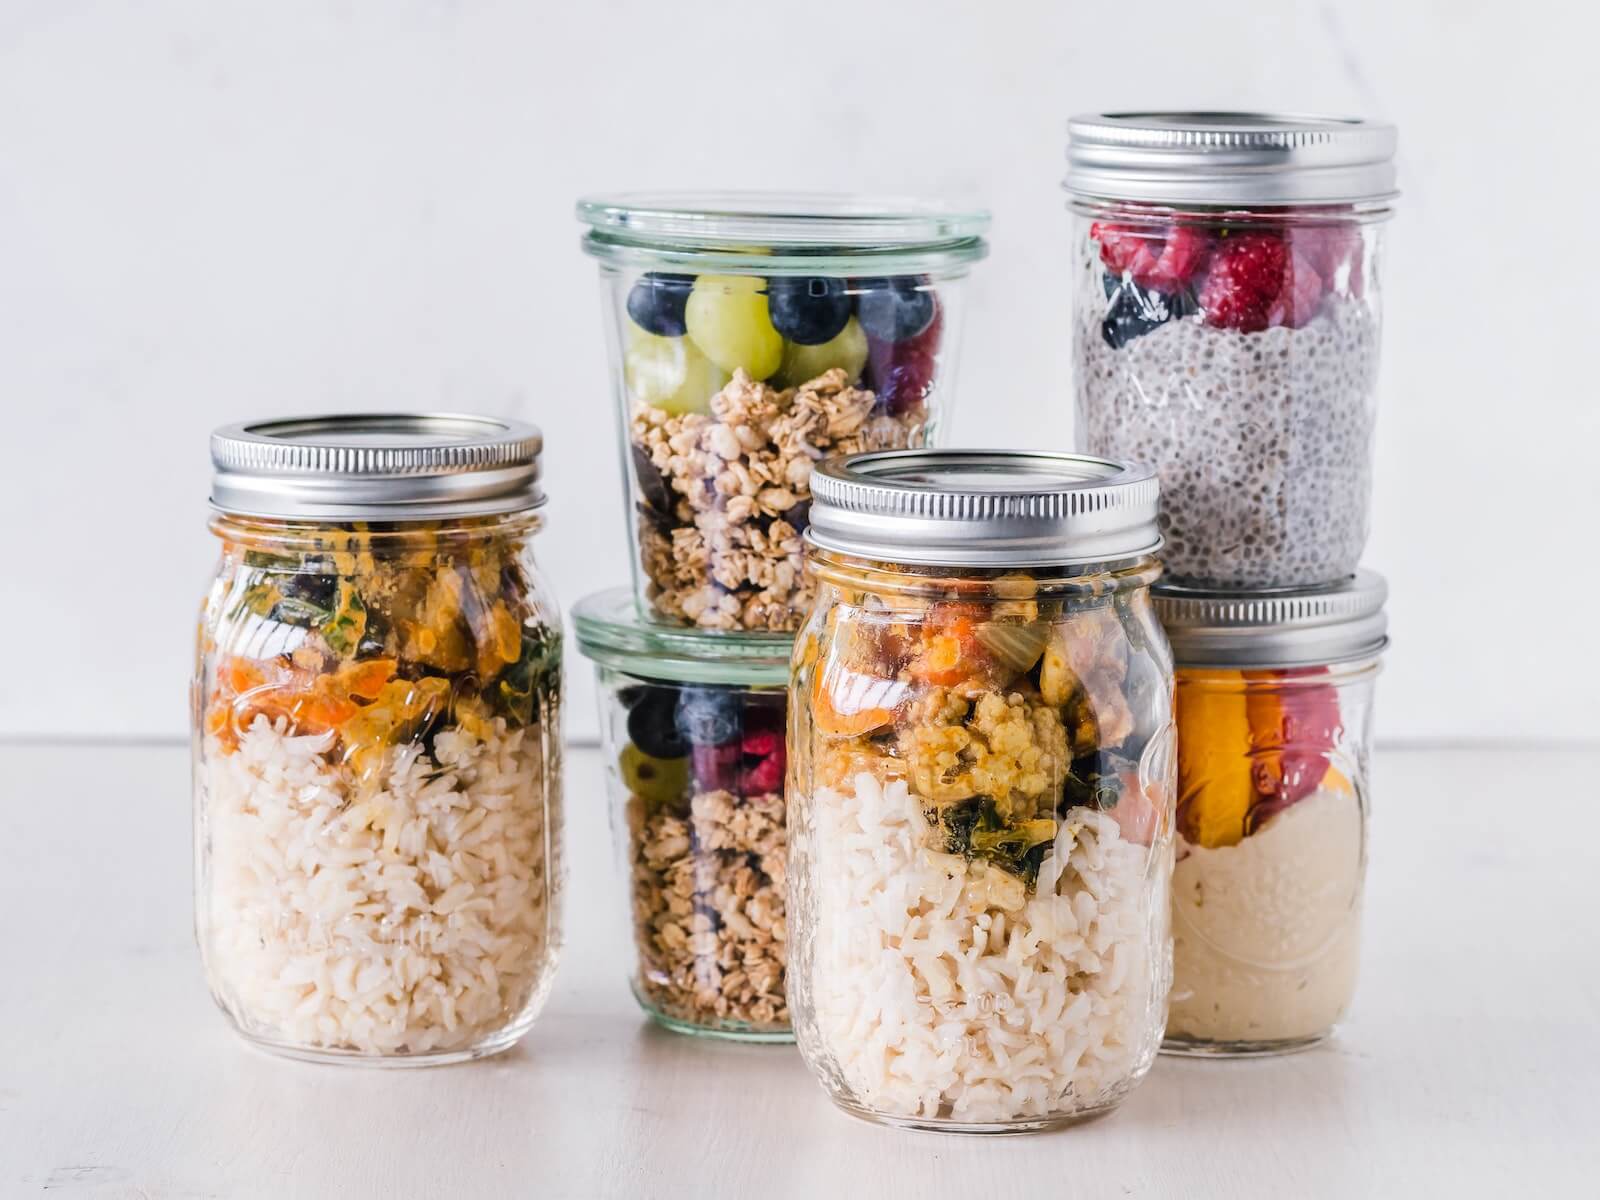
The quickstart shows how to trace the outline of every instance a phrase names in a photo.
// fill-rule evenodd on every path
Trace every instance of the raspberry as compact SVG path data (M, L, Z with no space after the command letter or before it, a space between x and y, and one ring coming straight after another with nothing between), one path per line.
M1099 242L1102 264L1115 276L1129 275L1140 287L1171 294L1181 291L1203 264L1210 249L1210 240L1202 230L1186 225L1173 225L1164 240L1149 232L1112 224L1094 223L1089 234Z
M740 781L740 794L746 797L782 791L785 763L785 756L781 751L763 759L759 763L743 772Z
M1127 226L1096 222L1091 225L1090 237L1099 243L1101 261L1110 272L1119 276L1135 269L1136 264L1143 270L1154 264L1155 256L1149 248L1147 235Z
M1244 233L1220 241L1212 256L1207 277L1197 296L1207 324L1246 332L1258 332L1268 327L1270 311L1285 286L1288 255L1284 242L1276 235L1260 233Z
M784 748L783 734L774 731L747 732L741 743L742 754L764 757L780 751Z
M1338 275L1348 265L1349 271L1345 287L1351 296L1359 298L1362 293L1362 237L1358 226L1348 225L1311 225L1296 227L1290 230L1291 246L1297 254L1302 254L1319 275L1327 289L1332 290L1339 284Z
M1268 313L1267 323L1270 328L1285 325L1291 328L1300 328L1309 322L1319 312L1323 291L1323 278L1312 266L1306 257L1297 249L1290 252L1286 283Z
M937 353L942 337L942 310L936 309L933 319L927 328L912 338L897 342L883 341L869 336L865 385L875 393L879 409L891 415L903 415L919 407L932 391L937 367Z

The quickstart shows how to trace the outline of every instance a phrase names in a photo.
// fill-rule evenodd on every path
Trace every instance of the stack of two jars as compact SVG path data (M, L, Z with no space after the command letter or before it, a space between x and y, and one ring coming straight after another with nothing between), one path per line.
M1359 566L1370 524L1381 306L1382 233L1395 193L1393 126L1364 121L1251 114L1144 114L1083 116L1070 123L1067 188L1074 216L1073 289L1077 445L1090 453L1149 464L1160 476L1164 571L1155 598L1175 658L1178 776L1172 909L1173 977L1165 1049L1227 1056L1272 1053L1315 1045L1342 1019L1354 993L1366 856L1371 698L1385 636L1383 578Z

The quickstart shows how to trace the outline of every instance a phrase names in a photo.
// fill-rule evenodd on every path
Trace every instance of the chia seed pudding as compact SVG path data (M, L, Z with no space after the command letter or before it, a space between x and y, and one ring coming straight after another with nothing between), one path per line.
M1214 587L1271 588L1308 585L1344 577L1357 567L1367 536L1380 322L1366 301L1329 296L1316 317L1300 328L1280 326L1256 332L1211 328L1200 313L1174 319L1116 348L1103 335L1100 307L1080 302L1075 323L1079 444L1089 453L1156 466L1163 486L1161 520L1169 578ZM1091 287L1103 296L1097 263Z

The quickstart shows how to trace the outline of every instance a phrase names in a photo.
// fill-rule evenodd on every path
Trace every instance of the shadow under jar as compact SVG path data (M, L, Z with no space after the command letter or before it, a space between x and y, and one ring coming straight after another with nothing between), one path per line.
M1074 366L1078 446L1092 453L1151 464L1162 478L1163 561L1170 581L1220 588L1295 588L1335 582L1355 571L1368 535L1381 317L1382 226L1394 197L1394 127L1368 121L1244 113L1139 113L1077 117L1071 124L1067 182L1073 209Z
M212 994L242 1035L265 1049L305 1059L419 1065L474 1058L508 1048L530 1028L549 990L560 946L560 616L537 575L530 542L538 526L540 433L529 425L468 416L371 415L254 422L227 427L212 435L214 531L222 554L202 612L193 693L197 937Z
M1065 1124L1115 1108L1151 1067L1161 1035L1170 970L1168 927L1174 796L1171 659L1148 590L1158 574L1157 483L1148 471L1083 456L1019 452L929 451L865 455L818 467L809 553L820 593L796 644L790 704L790 995L801 1054L835 1102L850 1113L886 1123L944 1131L1013 1132Z
M659 618L724 631L793 631L809 607L812 587L804 575L802 537L809 521L811 468L818 460L864 451L932 444L948 408L961 326L961 285L971 264L985 255L988 215L914 201L824 195L644 193L583 199L577 213L589 227L583 246L600 262L606 334L619 411L635 583L642 604Z
M1155 600L1177 660L1178 799L1177 858L1173 883L1174 979L1164 1050L1179 1053L1230 1056L1275 1054L1306 1048L1326 1038L1350 1005L1356 982L1367 844L1372 693L1385 640L1384 580L1365 569L1341 585L1313 591L1239 596L1162 589Z
M792 1042L785 983L787 950L786 888L785 719L791 634L753 634L733 639L691 628L669 628L640 618L631 590L619 589L589 596L573 610L579 649L595 662L613 830L629 892L633 957L629 982L641 1006L656 1021L673 1031L750 1041Z

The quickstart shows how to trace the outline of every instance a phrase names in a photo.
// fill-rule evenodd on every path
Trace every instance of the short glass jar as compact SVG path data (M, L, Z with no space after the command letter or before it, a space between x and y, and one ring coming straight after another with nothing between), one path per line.
M642 603L659 618L723 631L793 631L803 619L812 594L802 566L811 466L825 457L932 443L948 410L961 329L962 285L971 264L984 256L988 214L915 201L758 193L629 194L581 200L577 214L589 227L583 246L600 262L609 353L619 410L635 583Z
M538 576L529 539L538 531L540 434L531 426L479 417L376 415L254 422L225 427L212 436L214 530L222 554L201 614L193 700L197 938L212 994L241 1034L261 1047L298 1058L415 1066L478 1057L511 1047L530 1028L550 988L560 945L560 617Z
M1341 585L1316 591L1249 596L1161 590L1155 600L1177 659L1178 794L1177 859L1173 883L1174 982L1164 1050L1182 1053L1239 1056L1281 1053L1311 1046L1325 1038L1346 1012L1356 986L1361 905L1367 855L1372 694L1385 638L1384 580L1365 569Z
M1394 128L1376 122L1242 113L1140 113L1079 117L1072 122L1068 180L1074 219L1074 361L1077 444L1090 453L1152 464L1160 471L1166 578L1186 585L1250 589L1312 586L1336 582L1356 570L1368 535L1381 319L1382 226L1394 197Z
M786 947L785 716L792 635L759 633L731 639L698 629L666 627L640 619L631 589L616 589L588 597L573 610L579 649L596 663L603 751L612 801L612 824L628 887L635 958L629 981L640 1004L653 1019L675 1031L753 1041L793 1041L785 989Z
M1066 1123L1115 1107L1150 1069L1161 1036L1170 971L1168 925L1174 783L1171 660L1149 596L1157 574L1156 482L1150 472L1083 456L1019 452L924 451L865 455L821 465L815 476L809 564L820 582L814 609L796 644L790 702L790 993L799 1049L834 1101L851 1113L890 1124L949 1131L1021 1131Z

